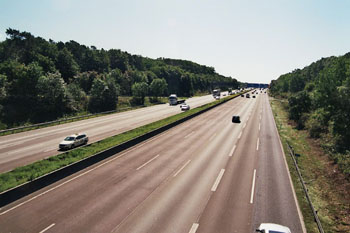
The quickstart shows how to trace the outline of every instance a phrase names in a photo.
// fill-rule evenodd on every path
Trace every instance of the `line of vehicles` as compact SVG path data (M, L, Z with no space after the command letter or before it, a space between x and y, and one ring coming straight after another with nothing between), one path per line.
M84 133L77 133L66 137L64 140L59 143L59 150L67 150L72 149L79 146L87 144L89 140L88 136ZM270 223L261 223L259 227L256 230L256 232L267 233L291 233L289 228L278 224ZM181 110L185 111L190 109L190 105L186 104L184 99L178 99L176 94L169 95L169 105L174 105L181 104L180 106ZM241 123L240 116L232 116L232 123ZM213 90L213 98L219 97L219 99L221 94L219 89L215 89L217 90ZM235 91L229 90L229 95L237 92ZM245 97L249 98L249 93L247 93ZM253 93L253 95L256 91L258 95L258 93L256 89Z

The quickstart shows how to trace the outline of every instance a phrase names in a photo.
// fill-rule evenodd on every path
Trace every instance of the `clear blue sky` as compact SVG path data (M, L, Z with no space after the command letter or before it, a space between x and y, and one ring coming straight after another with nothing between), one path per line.
M29 32L36 36L63 42L73 40L88 46L93 45L99 48L109 49L114 48L152 58L165 57L189 60L215 68L218 73L235 78L243 82L252 82L267 83L283 74L298 68L302 68L323 57L342 55L350 51L350 1L346 0L241 0L116 0L0 0L0 40L4 40L6 36L5 31L10 28Z

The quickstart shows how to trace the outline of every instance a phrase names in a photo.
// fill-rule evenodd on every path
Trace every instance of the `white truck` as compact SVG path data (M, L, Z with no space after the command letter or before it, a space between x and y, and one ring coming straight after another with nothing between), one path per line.
M220 89L215 89L211 92L213 93L213 97L216 99L220 99L221 93Z
M185 99L178 99L177 95L175 94L171 94L169 97L169 105L175 105L180 104L185 102Z

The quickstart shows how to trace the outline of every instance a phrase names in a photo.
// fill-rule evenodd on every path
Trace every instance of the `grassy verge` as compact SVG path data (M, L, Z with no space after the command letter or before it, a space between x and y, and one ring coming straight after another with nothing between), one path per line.
M284 149L298 200L303 215L306 228L308 232L318 232L312 213L306 199L293 163L287 148L287 140L293 148L295 152L301 155L298 159L298 164L307 187L313 204L318 212L319 217L325 232L350 232L350 222L349 213L350 209L349 192L349 186L346 180L342 175L334 164L323 152L317 142L309 138L306 131L296 130L292 123L288 119L288 114L284 109L284 103L276 99L270 99L271 106Z
M179 120L215 105L233 98L238 95L232 95L217 101L215 101L179 114L142 126L115 136L107 138L98 142L90 144L90 145L72 150L49 158L32 163L32 164L17 168L7 173L0 174L0 192L7 190L56 170L63 167L88 157L112 147L137 137L151 131Z

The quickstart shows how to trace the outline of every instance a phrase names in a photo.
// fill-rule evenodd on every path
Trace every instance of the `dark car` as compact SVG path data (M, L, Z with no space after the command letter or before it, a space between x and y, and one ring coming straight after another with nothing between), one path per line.
M244 94L241 94L241 97L244 97Z
M256 98L256 96L254 95L251 97Z
M240 116L233 116L232 119L232 123L240 123L241 121L240 120Z

